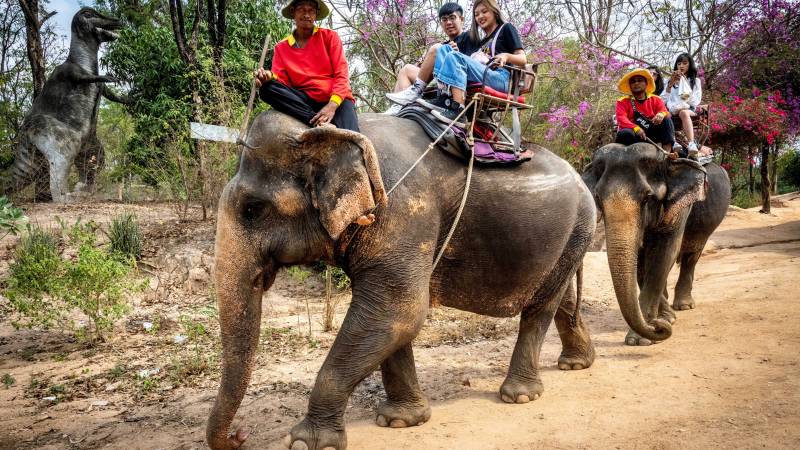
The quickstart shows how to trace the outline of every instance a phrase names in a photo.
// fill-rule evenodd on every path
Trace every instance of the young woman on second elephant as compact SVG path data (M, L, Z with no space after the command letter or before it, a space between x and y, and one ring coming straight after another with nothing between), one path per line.
M293 32L275 46L271 71L260 68L255 72L256 82L260 89L260 97L273 108L312 126L332 124L339 128L359 131L354 99L349 82L348 68L340 38L335 31L315 26L315 21L328 17L329 9L322 0L294 0L282 9L282 16L294 20L296 26Z
M485 83L490 87L501 92L507 92L509 83L510 72L502 66L509 64L523 67L527 61L518 31L513 25L505 21L495 0L477 0L473 8L473 22L469 32L472 42L477 43L477 50L470 56L453 50L447 46L442 46L437 53L434 68L434 75L437 81L445 87L440 95L431 102L417 100L434 110L434 114L445 120L453 120L461 113L465 104L465 93L468 82L483 82L485 73ZM491 67L487 72L487 63Z
M687 53L681 53L675 59L671 76L662 94L666 99L666 106L671 114L679 116L681 120L682 129L689 143L688 148L690 158L698 156L698 147L694 140L692 117L696 116L701 110L702 91L701 82L697 75L697 69L691 56ZM688 89L684 91L680 89L683 82L684 86L688 85Z

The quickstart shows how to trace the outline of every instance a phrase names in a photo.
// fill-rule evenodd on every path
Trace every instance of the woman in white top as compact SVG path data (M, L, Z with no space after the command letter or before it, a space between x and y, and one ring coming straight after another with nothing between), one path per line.
M671 114L680 116L683 131L689 142L688 148L690 157L697 155L698 148L695 142L692 124L692 117L696 116L701 110L700 104L702 97L701 79L697 77L697 69L691 56L687 53L681 53L675 59L672 73L661 95L666 101L666 105Z

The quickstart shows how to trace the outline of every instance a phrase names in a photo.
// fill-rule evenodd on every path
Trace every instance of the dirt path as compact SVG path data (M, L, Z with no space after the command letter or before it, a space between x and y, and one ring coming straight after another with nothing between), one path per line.
M430 345L414 348L422 388L432 400L433 418L426 425L408 429L385 429L373 425L374 405L383 395L377 373L358 386L347 412L349 449L435 449L622 448L627 449L800 448L800 324L796 319L800 311L797 276L800 268L800 199L788 197L768 217L753 210L732 210L715 235L710 250L698 264L695 286L696 310L679 312L672 339L651 347L622 346L626 328L616 305L604 253L591 253L587 256L585 317L598 353L596 362L588 371L562 372L554 365L561 347L553 326L542 351L543 398L525 405L504 405L497 396L513 347L515 321L482 319L444 311L419 340ZM15 386L0 391L0 448L38 448L187 449L203 447L204 422L216 391L216 380L212 375L191 386L165 391L145 402L130 394L101 394L45 407ZM254 431L246 448L281 448L280 439L304 414L309 391L332 336L327 336L317 345L284 354L264 354L236 421ZM113 353L90 356L69 356L60 367L47 362L25 363L3 351L0 373L13 371L21 386L29 383L30 373L54 370L67 374L89 364L113 366ZM433 339L431 333L449 326L469 327L468 338ZM22 336L0 322L0 351ZM280 294L267 297L273 310L280 310ZM92 407L97 398L111 399L108 405Z

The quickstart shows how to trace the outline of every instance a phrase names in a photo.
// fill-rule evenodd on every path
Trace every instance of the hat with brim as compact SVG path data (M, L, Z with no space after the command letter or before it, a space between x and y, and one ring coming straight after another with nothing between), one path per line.
M628 73L618 82L618 90L627 95L632 95L629 82L632 77L637 76L643 76L646 80L646 93L651 94L655 91L655 83L651 73L648 69L639 68Z
M293 15L292 10L297 3L304 1L315 2L318 8L318 12L316 20L321 20L327 17L330 13L329 9L325 3L321 0L292 0L281 10L281 14L286 18L291 20L295 19Z

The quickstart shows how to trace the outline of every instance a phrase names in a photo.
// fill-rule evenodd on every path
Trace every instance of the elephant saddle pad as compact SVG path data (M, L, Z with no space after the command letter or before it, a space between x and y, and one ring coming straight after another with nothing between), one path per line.
M444 132L437 145L442 150L463 160L468 161L472 152L468 143L465 131L457 126L450 126L437 120L427 108L415 103L410 103L402 108L396 116L412 120L418 123L432 140L436 139ZM514 165L530 160L534 154L526 148L517 155L510 151L499 149L487 142L474 142L474 158L475 162L486 165ZM474 136L483 141L492 141L493 135L492 127L476 122L473 132Z

